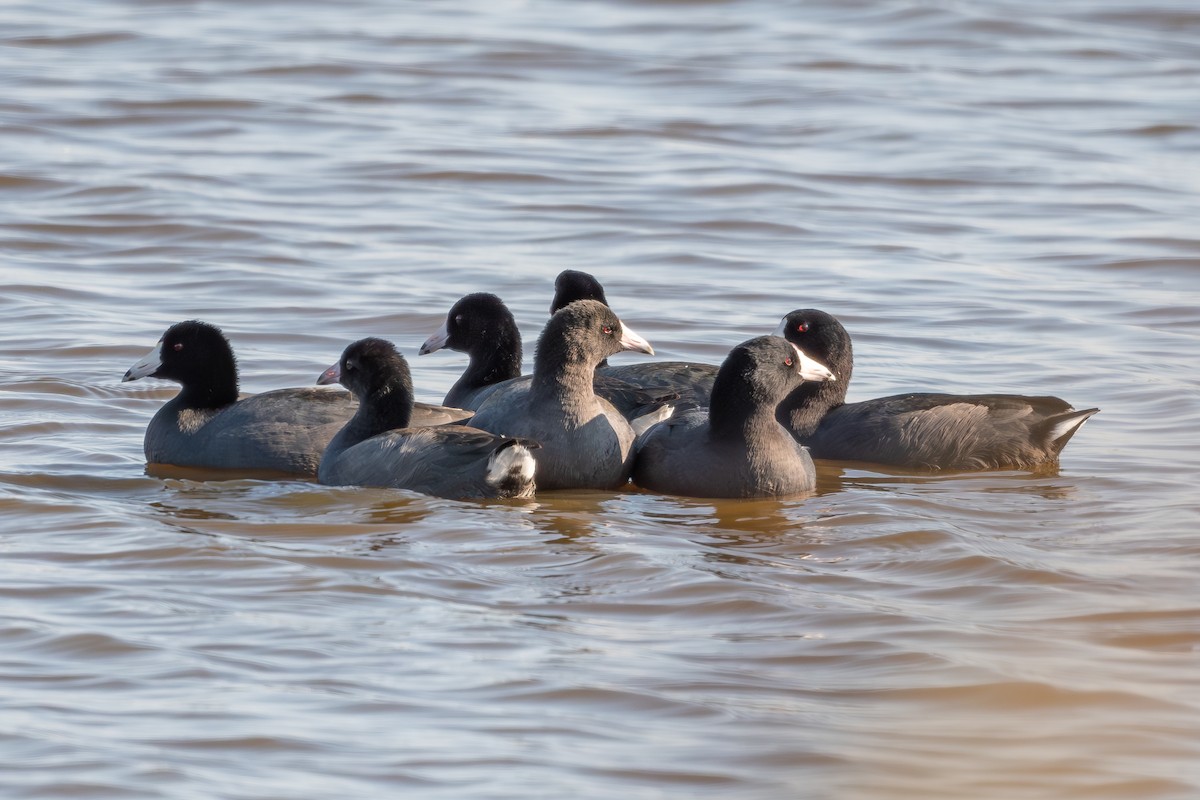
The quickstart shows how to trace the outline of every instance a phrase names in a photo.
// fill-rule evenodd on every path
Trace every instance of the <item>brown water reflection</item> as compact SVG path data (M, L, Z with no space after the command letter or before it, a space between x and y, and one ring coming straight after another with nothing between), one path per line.
M1129 798L1190 798L1200 793L1197 448L1200 254L1195 103L1200 16L1176 5L827 3L664 3L514 4L122 3L6 4L0 34L0 191L9 202L0 211L0 736L6 797L532 797ZM144 464L141 435L174 386L119 380L169 323L196 317L221 325L235 342L246 392L307 384L353 339L386 335L410 357L420 400L439 401L466 363L461 354L418 360L415 350L462 293L493 290L513 308L531 357L558 271L569 266L602 275L612 304L665 358L718 362L733 344L772 330L783 312L813 306L838 314L856 338L852 400L906 391L1048 393L1104 409L1068 446L1059 467L1036 473L910 474L856 464L821 464L815 494L783 501L710 502L630 491L549 493L528 502L474 503Z

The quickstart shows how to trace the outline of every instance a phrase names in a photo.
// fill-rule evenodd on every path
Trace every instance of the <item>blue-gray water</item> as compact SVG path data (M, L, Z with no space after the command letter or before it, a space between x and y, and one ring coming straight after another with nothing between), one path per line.
M1200 530L1196 484L1200 411L1200 10L1184 2L482 2L75 2L0 5L0 793L6 798L921 798L1193 798L1200 794ZM388 336L411 357L421 400L439 400L466 362L460 354L414 355L459 295L487 289L509 302L530 344L545 319L555 274L567 266L599 275L616 310L666 357L712 361L798 306L836 313L856 337L852 400L913 389L1054 394L1102 410L1067 447L1059 471L924 477L824 466L817 496L781 502L703 502L629 492L543 494L532 504L467 504L379 490L327 489L313 484L145 474L141 433L173 385L119 379L173 321L206 318L231 335L249 392L311 383L353 338Z

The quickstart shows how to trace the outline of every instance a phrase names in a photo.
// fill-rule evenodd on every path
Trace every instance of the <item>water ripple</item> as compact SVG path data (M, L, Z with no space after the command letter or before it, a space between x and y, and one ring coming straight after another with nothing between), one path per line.
M890 0L850 3L600 2L559 9L525 3L388 6L377 2L208 4L71 2L5 6L0 190L13 201L0 214L0 623L5 797L522 797L1182 798L1196 794L1197 517L1195 499L1200 250L1195 102L1200 14L1175 4L933 5ZM854 399L915 390L1051 394L1101 409L1049 470L923 476L851 463L820 464L816 495L782 502L699 501L640 492L563 492L520 503L467 503L261 476L144 465L141 435L174 384L119 379L173 321L201 317L223 326L236 346L245 391L306 385L355 337L387 335L410 356L420 399L439 400L465 365L462 354L414 355L462 293L493 290L510 304L524 336L528 370L559 269L600 274L612 305L667 358L719 362L731 344L768 331L793 307L833 311L855 336Z

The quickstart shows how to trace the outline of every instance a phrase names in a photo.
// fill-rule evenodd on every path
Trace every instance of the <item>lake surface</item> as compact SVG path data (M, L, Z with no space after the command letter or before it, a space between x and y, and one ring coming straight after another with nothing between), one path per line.
M1200 8L1185 2L481 2L16 2L0 8L0 793L6 798L946 798L1197 798L1200 777ZM458 296L492 290L511 306L525 333L527 366L561 268L593 271L619 314L666 357L718 362L733 344L772 330L786 311L817 306L844 320L859 354L850 399L914 390L1050 393L1101 411L1069 444L1057 471L918 476L823 463L816 495L779 502L705 502L630 491L546 493L527 503L464 503L409 494L145 469L142 431L175 385L119 379L172 322L195 317L223 326L239 354L245 391L311 384L354 338L390 337L412 361L419 398L438 402L466 363L461 353L415 354Z

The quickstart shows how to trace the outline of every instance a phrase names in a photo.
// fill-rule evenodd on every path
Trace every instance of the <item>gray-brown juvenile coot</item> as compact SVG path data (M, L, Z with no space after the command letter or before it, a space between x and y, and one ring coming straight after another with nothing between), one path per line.
M452 306L441 328L424 342L418 353L422 355L446 348L468 353L470 360L467 368L443 400L446 405L475 410L495 392L509 391L530 381L530 376L521 376L522 348L520 333L513 315L497 296L487 293L475 293L463 297ZM597 374L592 382L595 393L609 401L637 429L669 415L677 395L669 390L648 391L627 382Z
M366 338L347 346L340 359L317 379L319 384L342 383L358 398L358 410L329 444L320 463L318 478L322 484L401 488L441 497L462 499L532 497L535 487L535 462L530 452L538 444L520 439L495 435L476 428L459 425L409 427L413 403L412 379L407 363L391 342L377 338Z
M538 464L539 489L570 488L614 489L626 483L631 465L634 432L627 420L607 401L595 394L592 383L596 364L603 358L625 349L653 353L651 345L622 323L612 311L597 301L581 300L560 310L547 323L538 341L533 373L529 382L489 397L478 409L471 424L501 435L526 437L542 444L534 454Z
M144 440L145 457L149 463L213 469L262 470L314 477L326 445L354 413L357 405L349 392L332 392L310 388L281 389L239 398L237 365L233 350L220 328L194 319L170 326L154 349L125 372L123 382L151 376L179 382L182 390L156 413L148 425ZM413 422L420 424L440 424L469 417L470 412L424 405Z
M833 373L779 336L761 336L738 345L730 353L717 373L708 409L696 409L654 426L638 439L633 476L634 483L648 490L687 496L741 498L790 496L815 488L815 469L808 453L775 418L778 403L804 381L834 381Z
M598 367L597 376L615 379L650 392L673 392L677 397L673 404L677 412L706 406L718 370L717 366L698 362L671 361L645 362L633 364L609 365L605 359ZM555 293L551 306L551 314L571 302L581 299L592 299L608 305L603 287L595 277L588 273L576 270L563 270L555 280Z
M809 447L813 458L870 462L915 469L946 470L1029 469L1056 462L1062 449L1083 423L1100 409L1077 410L1058 397L1005 394L978 394L906 393L853 403L844 402L854 363L850 336L840 322L830 314L814 309L799 309L785 316L775 331L833 370L839 379L837 383L801 385L778 408L779 419L801 443Z

